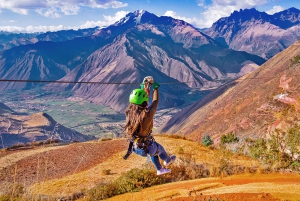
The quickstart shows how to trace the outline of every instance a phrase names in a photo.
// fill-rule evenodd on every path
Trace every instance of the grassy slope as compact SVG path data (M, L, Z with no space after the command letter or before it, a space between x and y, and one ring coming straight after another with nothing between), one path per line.
M249 196L270 198L266 200L276 200L276 198L294 200L300 197L300 175L278 174L249 174L245 174L218 178L214 177L171 183L146 189L139 192L126 194L111 198L111 200L144 200L146 195L153 200L170 200L170 198L184 200L190 200L191 196L199 196L202 192L202 197L207 195L212 196L219 197L226 200L232 200L229 198L236 197L242 199L246 192L248 197ZM81 160L73 160L66 152L66 157L62 155L58 157L65 157L68 163L73 164L66 175L55 179L43 180L29 187L29 190L35 194L51 195L57 197L61 197L79 192L85 189L90 189L102 180L112 180L118 177L125 172L133 168L142 168L145 164L147 159L133 154L125 162L122 158L126 150L126 140L117 140L102 142L93 142L72 144L73 149L78 149L83 146L108 146L107 151L112 151L108 149L116 149L116 145L120 146L120 142L124 145L105 159L86 168L79 171L81 167L86 165L88 156L83 152L78 152L81 156ZM175 164L180 162L180 159L183 155L178 154L181 146L184 153L193 157L197 163L204 164L209 164L212 166L218 166L218 162L222 154L220 151L203 147L194 142L185 140L156 136L156 140L164 146L169 154L177 154L179 160L177 160ZM0 155L0 160L11 161L10 167L14 167L13 164L18 162L18 160L12 161L10 160L18 156L21 161L21 152L24 158L45 152L52 153L48 148L44 148L38 151L36 150L28 150L5 155L7 156ZM243 156L231 155L229 159L231 163L243 165L245 167L259 167L257 162ZM70 145L66 146L56 147L54 151L70 149ZM102 174L102 170L111 169L111 175L106 175ZM99 150L95 149L90 157L100 154Z
M133 201L146 200L196 200L203 200L212 197L213 201L217 199L226 201L233 200L292 200L298 201L300 197L300 175L268 174L244 174L240 175L231 176L224 178L207 178L171 183L153 187L137 192L124 194L110 198L108 201L129 200Z
M134 154L133 153L127 161L123 160L123 156L126 151L124 148L124 150L113 155L109 158L103 162L96 165L88 170L73 174L60 179L51 180L32 186L32 189L34 189L35 193L38 193L50 195L57 195L62 196L62 194L70 194L75 192L79 192L83 189L88 189L92 187L102 180L108 180L114 179L118 177L123 173L133 168L142 168L145 164L148 158L142 158ZM162 137L156 136L156 141L162 144L165 148L168 153L173 154L177 154L179 147L182 147L185 153L193 156L193 157L197 163L203 163L214 164L218 157L220 153L201 146L194 142L185 140ZM251 167L252 166L257 166L258 163L245 157L241 156L235 156L231 159L233 163ZM110 175L103 175L101 171L106 169L110 169L112 174Z

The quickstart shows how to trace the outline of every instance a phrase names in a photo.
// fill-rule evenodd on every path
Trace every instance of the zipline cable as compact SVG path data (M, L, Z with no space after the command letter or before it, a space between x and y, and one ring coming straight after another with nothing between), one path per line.
M138 85L141 83L136 83L118 82L100 82L82 81L72 81L54 80L27 80L9 79L0 79L0 82L21 82L40 83L49 83L68 84L94 84L113 85ZM201 82L194 80L196 81L178 82L160 82L160 84L181 84L192 83L196 82L200 83ZM277 78L277 76L271 76L269 77L264 77L256 78L258 77L252 78L243 78L242 77L234 78L230 81L241 78L244 79L242 80L251 79L266 79ZM214 80L202 81L202 83L216 81L223 81L225 80L212 79Z

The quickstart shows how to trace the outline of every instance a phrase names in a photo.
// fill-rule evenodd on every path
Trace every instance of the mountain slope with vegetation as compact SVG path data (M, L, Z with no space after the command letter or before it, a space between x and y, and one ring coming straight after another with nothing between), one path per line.
M228 133L233 132L242 139L249 138L265 138L271 135L277 129L285 131L299 124L299 97L300 99L298 78L300 75L300 65L299 61L300 55L300 41L298 41L288 48L275 56L253 72L220 88L194 104L183 110L170 119L160 131L170 133L175 133L185 135L193 139L200 141L205 134L211 135L218 143L221 136Z

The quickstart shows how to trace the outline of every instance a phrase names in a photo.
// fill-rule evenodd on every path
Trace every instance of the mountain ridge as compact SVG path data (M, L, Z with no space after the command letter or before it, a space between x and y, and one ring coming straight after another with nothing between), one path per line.
M297 41L300 36L299 23L300 25L300 9L292 8L270 15L264 12L260 12L253 8L251 9L246 9L238 11L234 11L229 17L224 17L213 23L212 27L204 30L203 32L215 39L224 45L234 50L243 51L260 56L266 59L269 59Z

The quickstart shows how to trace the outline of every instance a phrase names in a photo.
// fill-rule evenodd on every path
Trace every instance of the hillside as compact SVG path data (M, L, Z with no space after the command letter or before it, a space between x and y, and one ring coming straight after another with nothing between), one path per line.
M206 178L166 184L145 189L139 192L135 192L117 196L107 199L107 201L112 201L127 200L138 201L146 199L167 201L171 200L178 201L192 201L196 200L203 201L207 200L242 201L242 200L253 201L261 200L268 201L279 201L284 200L297 201L300 195L299 191L300 179L299 175L291 174L247 174L245 175L238 175L221 178ZM84 201L85 199L80 200Z
M16 183L25 184L28 193L32 193L34 196L42 195L46 198L66 198L74 196L82 197L82 193L94 187L101 182L106 182L114 180L133 168L143 168L147 167L153 169L152 164L147 165L147 159L133 154L126 160L122 158L127 148L128 142L124 139L114 139L116 140L94 142L76 143L64 146L53 146L37 147L30 150L8 151L0 152L0 189L4 190L15 180ZM200 199L212 197L217 199L217 197L228 200L233 197L239 199L246 195L254 199L265 197L273 201L279 198L283 199L289 197L292 201L294 196L300 195L298 191L300 183L300 179L299 175L278 173L266 174L269 170L261 165L256 161L244 156L231 154L227 155L222 151L208 148L191 141L160 136L155 136L156 140L160 143L164 145L168 153L178 155L177 161L170 167L179 178L181 174L179 169L185 167L187 172L196 174L200 169L205 170L201 179L186 181L175 182L145 189L139 192L126 194L110 198L113 200L141 200L141 197L146 195L147 199L151 194L151 199L168 200L172 199L189 200L196 197ZM227 173L223 172L222 175L214 176L214 171L220 167L224 160L228 161L226 168ZM108 174L104 174L105 170L110 170ZM78 200L86 200L82 198Z
M16 163L18 168L17 175L17 182L22 183L26 182L28 186L34 187L39 193L49 195L59 195L62 193L68 194L73 192L77 192L84 188L90 188L98 183L102 180L111 180L116 178L133 168L142 168L145 166L147 159L133 154L126 161L122 158L126 152L128 142L124 139L118 139L114 140L94 142L76 143L65 146L59 146L40 148L35 148L31 150L20 151L16 152L7 151L1 154L2 172L1 170L2 179L0 180L2 185L8 182L12 182L14 178L12 172ZM217 165L216 161L223 157L220 153L201 146L197 143L186 140L162 137L156 136L156 140L165 146L167 153L178 153L179 146L183 148L184 152L194 158L195 162L203 165L207 168ZM259 167L259 163L246 157L240 156L234 156L231 163L236 165L250 169ZM112 174L104 175L101 171L105 169L110 169ZM36 184L37 175L34 172L40 171L38 180L42 182ZM180 160L185 160L185 154L183 154L176 164L180 164ZM29 171L28 167L33 167ZM153 168L152 163L149 167ZM61 188L62 185L66 188Z
M300 95L298 78L300 74L300 65L299 61L300 51L300 40L285 50L275 56L253 72L243 77L220 88L207 96L203 100L199 101L178 113L157 132L175 133L185 135L193 139L200 141L205 133L209 134L218 142L221 136L230 132L234 133L242 139L249 137L253 138L266 137L272 133L276 129L287 130L289 127L297 125L299 120L299 99Z
M2 142L1 144L1 148L5 148L10 147L17 144L21 145L30 144L39 141L45 142L47 140L58 140L62 142L83 141L94 139L94 137L85 135L74 130L65 127L54 120L51 116L47 114L42 112L36 113L30 115L17 113L4 104L0 102L0 126L1 138Z

